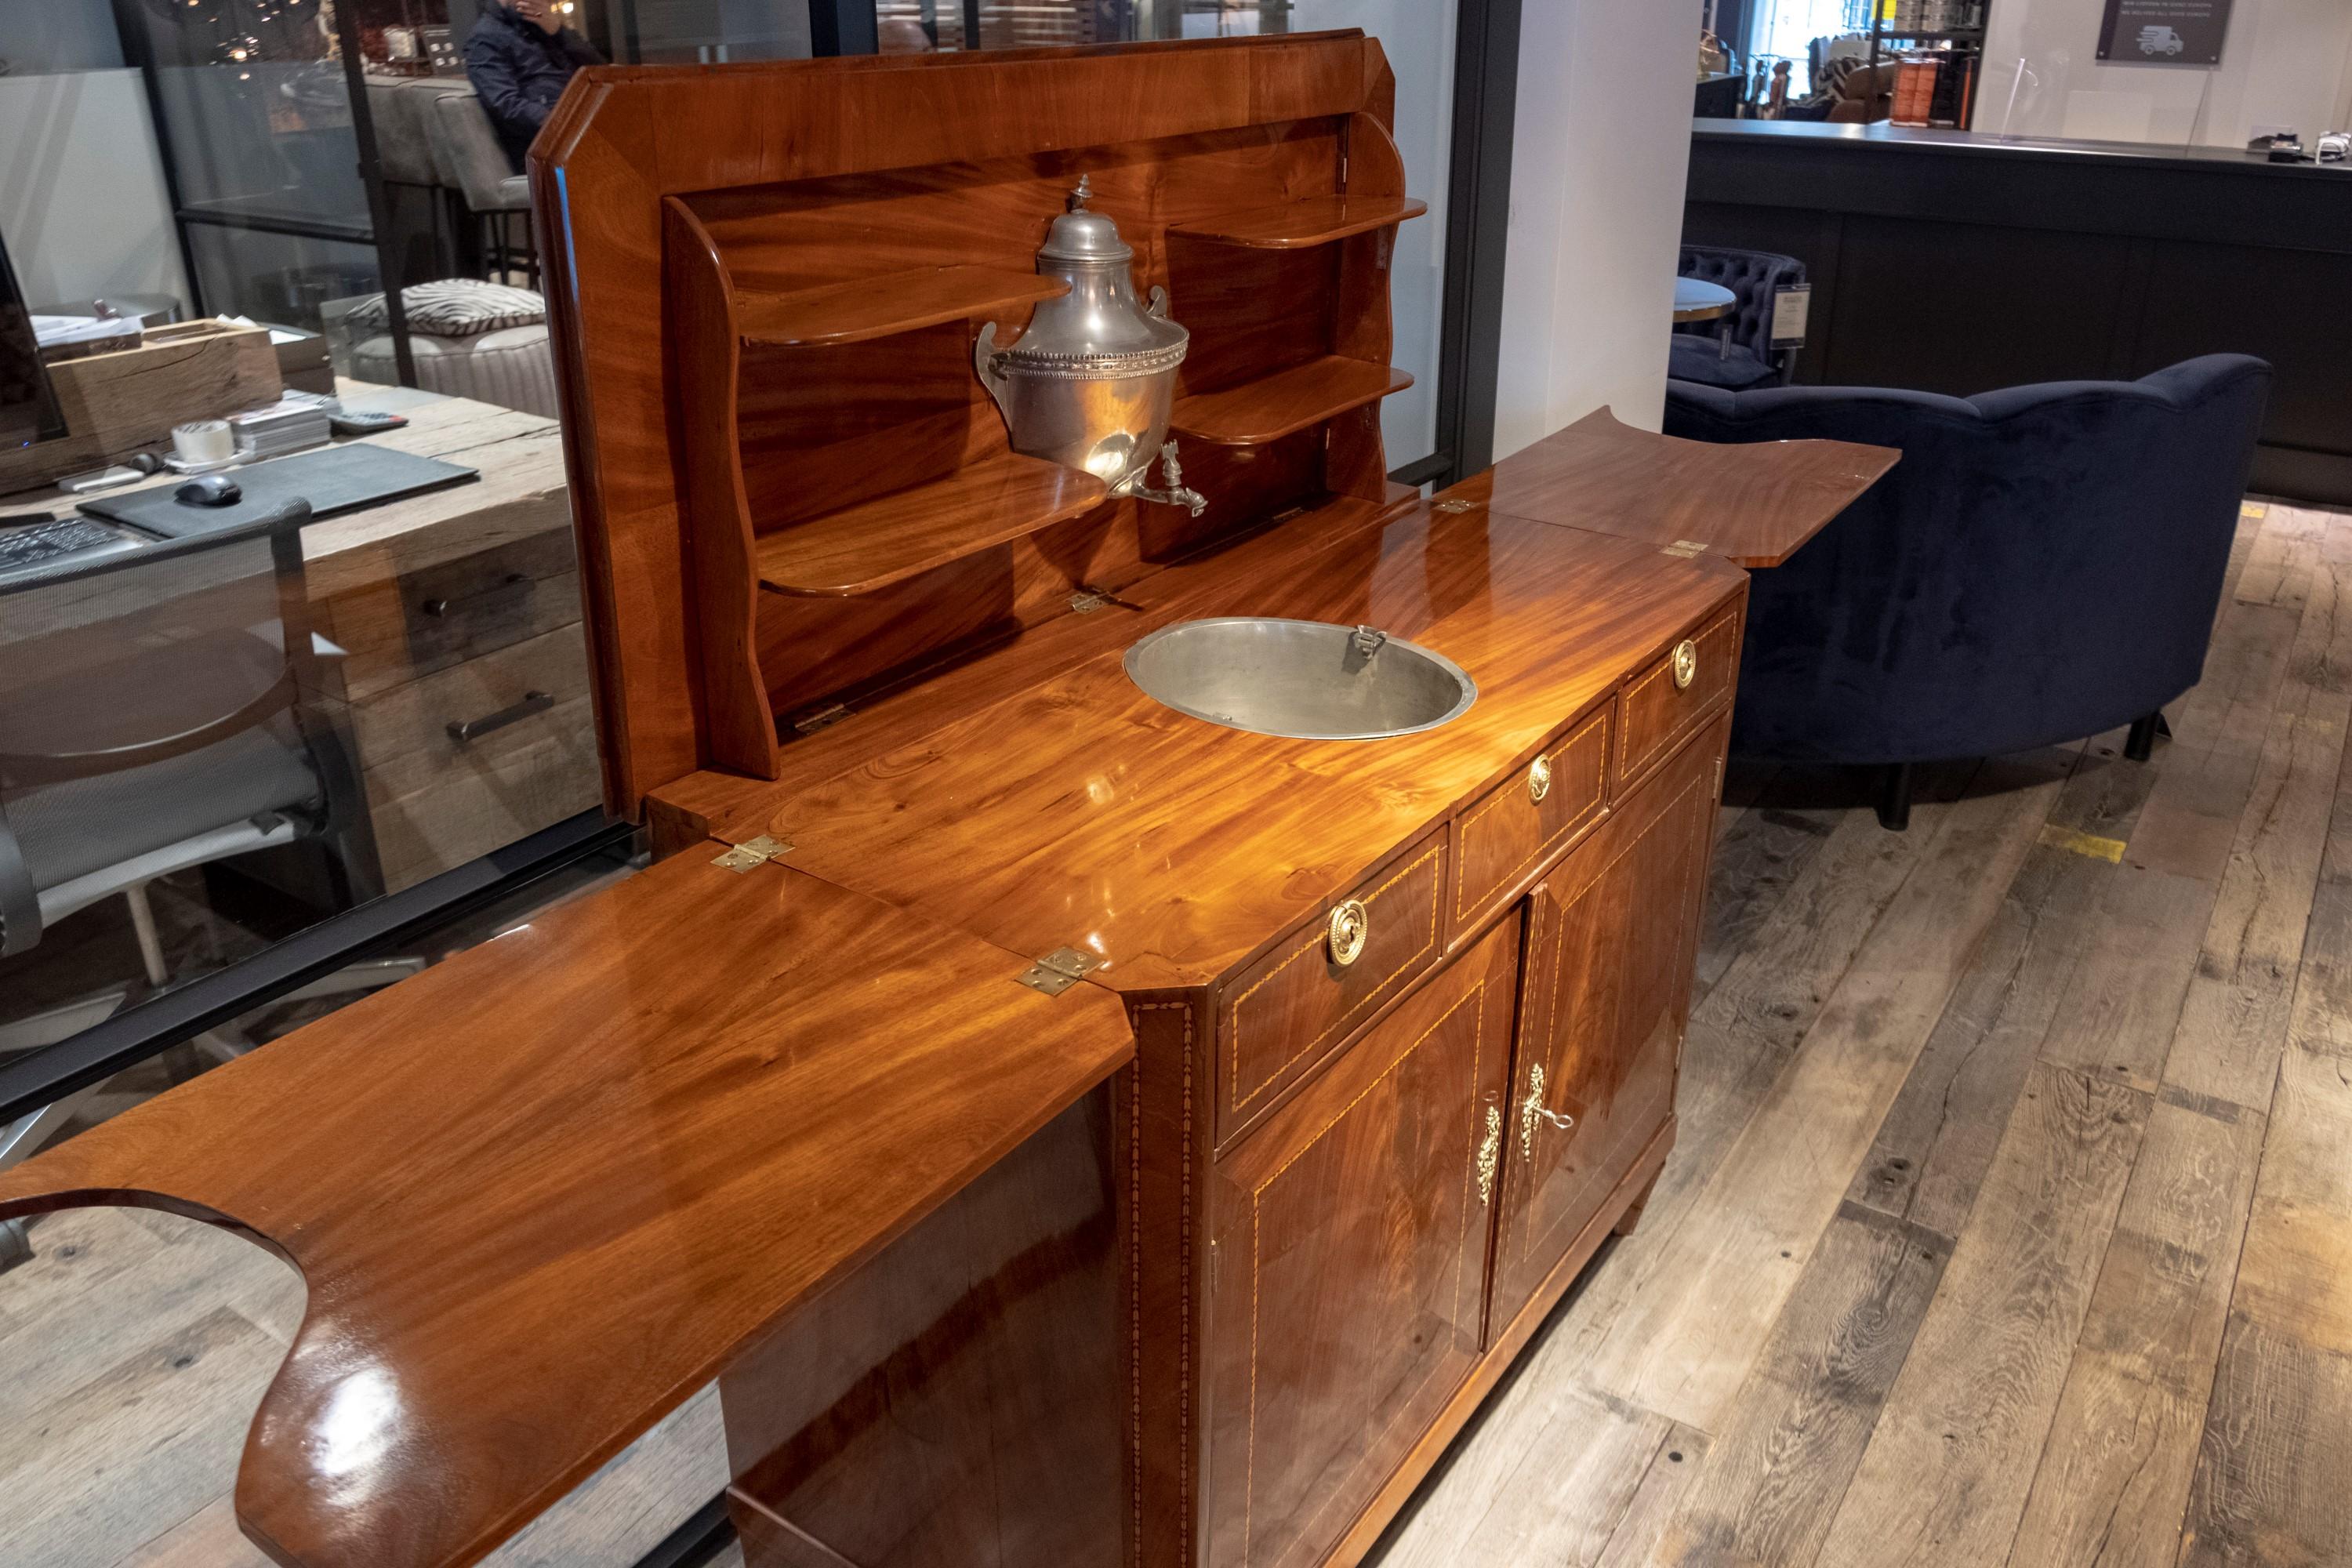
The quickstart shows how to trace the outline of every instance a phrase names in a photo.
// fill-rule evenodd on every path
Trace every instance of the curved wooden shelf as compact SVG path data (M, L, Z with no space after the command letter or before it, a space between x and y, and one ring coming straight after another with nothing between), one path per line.
M1414 383L1411 374L1386 365L1334 355L1309 362L1242 385L1179 398L1172 408L1171 430L1179 436L1214 445L1252 446L1268 443L1403 391Z
M1308 197L1297 201L1249 209L1169 227L1168 234L1246 247L1276 249L1303 248L1325 244L1418 217L1427 212L1427 203L1411 197L1350 195L1345 194Z
M1091 510L1108 499L1108 487L1093 475L1010 451L965 467L946 478L896 491L760 536L755 542L755 565L763 589L802 596L837 597L868 594Z
M741 289L734 290L735 326L744 342L779 345L842 345L1032 304L1067 293L1066 283L1031 273L970 265L912 269L785 293Z

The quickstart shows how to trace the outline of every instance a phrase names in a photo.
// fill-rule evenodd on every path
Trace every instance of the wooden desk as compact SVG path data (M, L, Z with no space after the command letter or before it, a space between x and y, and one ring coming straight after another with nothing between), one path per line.
M338 387L348 406L405 415L408 427L365 438L381 446L478 468L479 480L377 506L305 527L301 534L314 629L342 650L332 689L316 695L347 707L386 890L398 890L595 805L600 796L588 668L559 426L552 420L469 400L345 380ZM64 510L77 499L52 489L9 497L0 511ZM516 711L515 721L461 743L446 726ZM183 482L169 473L110 494ZM16 625L10 637L42 629Z
M1454 486L1441 500L1486 505L1494 513L1534 519L1649 542L1684 554L1711 553L1749 569L1778 566L1893 467L1901 455L1893 449L1832 441L1798 441L1734 446L1689 441L1632 428L1603 409L1507 458L1492 470Z

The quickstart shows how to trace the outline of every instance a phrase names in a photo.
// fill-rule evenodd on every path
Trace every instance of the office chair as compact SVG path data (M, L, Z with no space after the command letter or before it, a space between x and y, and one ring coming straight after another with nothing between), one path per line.
M0 957L29 951L59 919L116 894L126 899L141 955L144 986L128 985L0 1026L0 1061L56 1043L173 982L147 889L158 876L302 841L322 848L329 898L340 909L380 893L381 878L349 744L320 701L321 662L336 651L314 639L309 622L299 531L310 508L295 500L269 515L205 535L79 562L71 556L0 584ZM26 1158L68 1122L97 1084L0 1125L0 1170ZM297 993L312 996L373 988L421 969L421 961L396 958L341 971ZM26 1243L21 1226L0 1237L0 1268L22 1258ZM198 1039L223 1056L250 1047L226 1029ZM194 1047L175 1047L174 1077L193 1069Z

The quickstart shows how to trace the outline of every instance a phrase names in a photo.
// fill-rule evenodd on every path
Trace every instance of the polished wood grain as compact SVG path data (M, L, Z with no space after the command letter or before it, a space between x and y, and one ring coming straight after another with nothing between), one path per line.
M1219 550L1178 562L1146 583L1122 584L1090 614L1054 618L978 657L943 664L919 680L876 692L849 706L857 721L788 735L781 750L779 783L787 791L811 787L935 732L952 715L1009 700L1083 660L1119 649L1171 617L1202 587L1240 578L1282 575L1346 536L1377 526L1396 511L1349 500L1334 501ZM735 843L764 832L779 799L779 785L707 769L674 781L653 794L649 816L687 846L709 837Z
M1538 868L1601 821L1609 793L1611 744L1615 732L1615 706L1610 703L1547 741L1535 757L1461 813L1453 826L1453 891L1449 901L1450 918L1457 933L1475 930L1479 919L1523 891Z
M1349 963L1339 963L1330 949L1328 909L1319 909L1280 939L1270 952L1242 969L1220 988L1218 1014L1222 1041L1217 1066L1220 1142L1231 1140L1281 1089L1307 1073L1358 1025L1441 959L1447 940L1444 892L1448 880L1445 836L1440 832L1411 847L1330 901L1350 900L1362 906L1368 924L1361 952Z
M1210 983L1265 951L1397 851L1523 764L1568 716L1581 713L1742 595L1742 575L1718 561L1670 559L1634 542L1507 518L1434 512L1423 502L1392 522L1344 534L1271 572L1244 569L1266 555L1238 549L1190 573L1149 579L1121 595L1144 609L1098 652L982 701L923 703L887 749L862 755L847 738L828 752L841 771L773 792L768 817L741 826L794 842L793 865L1030 953L1078 945L1105 961L1094 979L1129 994ZM1376 743L1296 741L1229 730L1167 710L1134 687L1121 664L1125 646L1155 626L1192 616L1256 614L1377 626L1454 659L1478 682L1479 698L1464 716L1437 730ZM955 878L939 876L940 845L957 844Z
M1242 446L1263 445L1378 402L1412 385L1412 376L1389 365L1330 355L1234 387L1179 398L1172 412L1171 429L1180 436L1214 444Z
M1712 619L1689 637L1691 676L1686 685L1680 681L1677 661L1680 647L1652 664L1628 684L1622 697L1613 776L1620 786L1642 774L1729 698L1737 680L1741 646L1741 615L1736 609Z
M550 914L121 1116L0 1177L0 1215L97 1202L155 1205L242 1230L301 1268L310 1294L300 1333L253 1424L237 1489L240 1524L281 1561L309 1567L471 1563L719 1372L780 1318L843 1279L1129 1059L1131 1034L1117 1003L1091 988L1052 999L1013 983L1027 961L772 864L739 875L698 857L675 860Z
M1436 511L1386 479L1377 400L1410 383L1388 366L1393 223L1311 212L1323 243L1274 248L1176 231L1223 215L1335 199L1405 216L1391 79L1376 47L1338 36L924 63L582 73L533 165L551 259L617 805L692 773L746 774L669 808L662 847L686 849L705 810L772 859L722 870L706 843L0 1178L0 1202L152 1201L249 1229L306 1269L311 1310L256 1428L238 1493L245 1528L289 1563L465 1565L714 1373L728 1381L734 1502L755 1568L816 1563L1314 1563L1350 1561L1487 1392L1599 1240L1642 1204L1675 1127L1660 1008L1680 1008L1732 667L1659 707L1645 693L1679 640L1735 627L1747 580L1727 563L1489 510ZM1075 174L1100 172L1097 195L1195 335L1177 416L1214 504L1191 522L1013 456L968 361L977 311L1016 328L1030 255ZM1557 872L1580 831L1538 813L1471 900L1452 903L1457 823L1579 722L1602 721L1567 774L1604 800L1590 846L1626 842L1626 869L1561 902L1547 973L1595 1025L1538 1046L1590 1055L1570 1084L1603 1124L1584 1181L1497 1309L1486 1276L1517 1045L1519 886ZM1175 714L1134 689L1121 656L1148 629L1218 613L1370 624L1453 658L1478 681L1477 703L1441 730L1361 745L1246 734ZM1374 942L1353 973L1328 961L1321 922L1350 896L1371 909ZM1097 961L1084 985L1050 1000L1013 977L1064 947ZM988 270L917 276L886 310L861 280L919 266Z
M745 340L782 345L838 344L887 336L942 322L971 319L1058 297L1069 291L1066 283L1028 272L973 266L948 266L883 274L790 292L739 289L736 296L737 324Z
M719 1378L734 1484L730 1496L750 1568L851 1562L866 1568L1024 1568L1033 1564L1118 1568L1127 1531L1123 1463L1127 1321L1118 1309L1125 1271L1115 1199L1112 1090L1107 1084L1073 1105Z
M893 492L760 537L754 550L761 585L777 593L814 596L850 596L873 593L1094 510L1107 499L1107 487L1091 474L1010 452L960 468L945 479Z
M1223 215L1171 226L1171 234L1256 248L1286 249L1319 246L1353 236L1389 227L1427 213L1426 202L1403 196L1366 196L1343 194L1311 197Z
M1685 749L1633 805L1618 813L1549 873L1530 901L1528 978L1522 995L1515 1072L1506 1106L1507 1131L1491 1310L1496 1323L1507 1323L1523 1310L1673 1110L1699 910L1727 721L1717 717L1715 735Z
M1211 1528L1205 1562L1221 1566L1318 1563L1463 1382L1477 1358L1492 1189L1481 1190L1480 1154L1507 1082L1519 930L1508 920L1394 1013L1218 1165L1211 1195L1220 1265L1209 1298L1215 1339L1208 1351Z
M1610 410L1601 410L1519 452L1487 476L1478 476L1445 492L1448 497L1490 505L1496 511L1649 542L1658 547L1693 545L1748 568L1770 567L1783 562L1892 468L1901 454L1892 449L1824 440L1721 445L1671 438L1625 426Z
M692 521L684 546L696 605L697 662L698 726L705 752L718 764L766 778L775 772L775 730L764 712L764 686L752 630L758 585L746 556L751 547L751 510L741 468L730 457L738 424L742 346L726 269L707 231L685 205L671 200L662 206L675 342L702 371L679 387L687 517ZM614 738L609 718L601 727L609 745Z
M671 337L663 201L688 197L735 293L790 295L783 336L824 332L803 293L912 268L966 268L1032 274L1035 245L1076 174L1090 173L1137 252L1139 286L1171 282L1165 226L1348 190L1339 124L1393 110L1377 45L1345 32L1110 47L892 57L706 68L595 68L582 74L534 146L534 218L541 225L596 664L610 807L635 818L652 788L708 765L765 772L754 731L835 690L801 668L743 679L736 649L845 643L852 616L815 604L790 612L809 625L772 628L775 606L745 605L728 582L723 681L700 684L698 703L677 702L711 665L696 552L754 525L762 534L790 520L762 506L761 495L810 496L819 512L933 478L986 450L994 412L968 373L947 405L877 425L866 447L842 444L793 483L789 427L756 452L684 454L693 431L673 424L688 380L724 374L725 359ZM950 654L987 618L1031 625L1085 580L1049 581L1055 559L1015 550L1014 612L989 617L967 589L934 615L941 638L908 649L907 669ZM845 353L913 335L856 339L902 320L967 331L983 302L917 282L870 311L841 299L849 330L823 347L752 344L762 354ZM1229 484L1221 526L1238 531L1309 496L1262 467ZM738 409L748 419L772 387L807 369L747 358ZM1203 343L1234 332L1235 324L1178 288L1178 314ZM837 402L866 399L838 371L813 373ZM728 481L698 470L733 460L752 470ZM1002 326L1022 325L1015 298Z

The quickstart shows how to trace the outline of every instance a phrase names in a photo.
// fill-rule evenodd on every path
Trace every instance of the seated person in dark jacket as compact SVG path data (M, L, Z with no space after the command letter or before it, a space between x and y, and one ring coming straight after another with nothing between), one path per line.
M573 75L582 66L604 63L601 55L582 37L563 28L553 0L487 0L465 44L467 75L516 170L520 172L529 145Z

